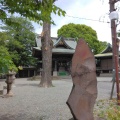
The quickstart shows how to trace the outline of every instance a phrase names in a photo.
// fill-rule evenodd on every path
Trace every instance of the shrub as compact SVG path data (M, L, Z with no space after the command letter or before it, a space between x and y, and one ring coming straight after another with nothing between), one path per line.
M94 115L104 119L105 120L120 120L120 106L117 105L117 100L113 99L114 100L101 100L96 102L96 105L94 111Z
M13 71L16 72L17 72L18 69L17 68L13 62L11 57L8 51L6 50L8 49L2 46L0 46L0 74L8 74L8 73Z

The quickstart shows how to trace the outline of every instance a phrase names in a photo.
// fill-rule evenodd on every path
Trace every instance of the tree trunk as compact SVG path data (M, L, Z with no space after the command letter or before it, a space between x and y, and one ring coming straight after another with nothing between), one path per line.
M50 23L48 23L44 22L43 25L43 35L41 36L42 50L42 69L43 67L42 75L40 83L40 87L49 87L53 86L52 83L52 79L51 75L52 69L52 44L51 44L52 42L50 34L51 30L51 26Z

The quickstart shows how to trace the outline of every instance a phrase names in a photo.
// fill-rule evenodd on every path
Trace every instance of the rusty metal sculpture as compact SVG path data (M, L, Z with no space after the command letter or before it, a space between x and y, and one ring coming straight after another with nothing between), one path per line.
M94 120L93 114L93 110L96 98L97 98L97 87L96 72L96 68L94 56L87 44L83 39L80 39L76 47L76 49L72 59L72 65L71 74L73 82L73 86L69 97L67 103L75 120Z

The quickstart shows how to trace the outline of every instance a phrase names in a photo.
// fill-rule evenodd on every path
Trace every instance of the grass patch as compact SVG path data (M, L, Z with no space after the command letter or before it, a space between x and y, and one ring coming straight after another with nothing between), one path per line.
M117 105L117 100L115 99L110 100L106 99L104 100L100 100L96 102L94 109L94 113L95 117L98 117L103 119L104 120L120 120L120 106Z

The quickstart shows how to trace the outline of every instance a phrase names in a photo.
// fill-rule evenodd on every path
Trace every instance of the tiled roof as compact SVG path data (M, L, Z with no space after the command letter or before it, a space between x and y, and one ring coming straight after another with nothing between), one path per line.
M71 49L75 49L77 44L76 40L74 39L76 38L65 38L61 36L59 38L51 37L51 38L53 42L53 46L54 48L58 46L56 45L58 45L62 42L64 45L65 46L67 47L65 48ZM41 47L41 36L38 36L37 35L36 40L37 47Z
M70 49L58 48L53 48L52 51L53 54L63 54L61 53L66 54L72 54L76 51L74 49ZM41 48L39 47L33 47L33 49L40 51L41 51Z

